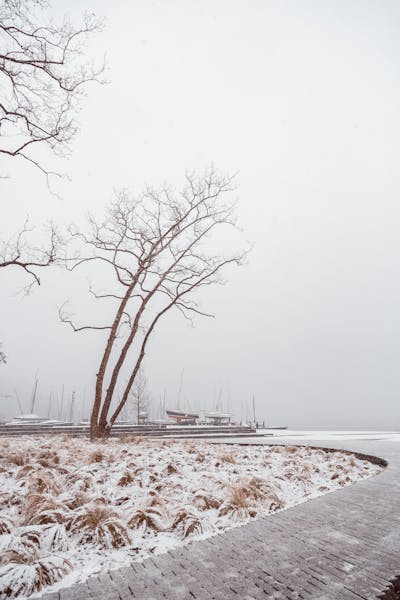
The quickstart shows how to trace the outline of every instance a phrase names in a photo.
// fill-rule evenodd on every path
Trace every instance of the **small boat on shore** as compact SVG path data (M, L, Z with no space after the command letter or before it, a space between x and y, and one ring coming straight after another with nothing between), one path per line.
M61 421L53 419L49 419L46 417L41 417L32 413L15 416L11 421L9 421L4 423L5 426L46 426L50 427L58 425L73 425L72 421Z
M179 410L174 410L166 409L166 413L169 418L175 420L176 424L196 424L197 419L199 418L199 414L192 413L186 412Z

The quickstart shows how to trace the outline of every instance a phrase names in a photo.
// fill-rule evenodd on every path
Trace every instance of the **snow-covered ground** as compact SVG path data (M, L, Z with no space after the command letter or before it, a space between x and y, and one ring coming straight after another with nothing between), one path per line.
M91 574L118 567L187 542L216 534L247 521L286 508L376 474L381 468L343 452L328 453L322 450L301 447L217 445L198 440L177 441L167 440L111 440L105 443L92 444L83 439L65 437L43 438L28 437L0 439L0 598L27 596L39 590L54 590L85 579Z

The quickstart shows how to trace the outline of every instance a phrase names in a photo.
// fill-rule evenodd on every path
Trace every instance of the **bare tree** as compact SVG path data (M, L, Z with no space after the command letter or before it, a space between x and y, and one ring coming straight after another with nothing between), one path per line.
M142 423L146 419L147 419L150 407L150 394L147 387L147 379L142 369L139 369L134 382L128 396L126 405L128 409L128 415L134 414L134 417L138 425Z
M91 254L74 259L71 269L99 262L114 275L114 287L105 293L95 295L100 298L114 301L116 305L113 321L103 326L83 325L77 326L66 312L65 307L60 309L60 318L76 331L88 329L108 329L109 333L97 374L91 422L91 438L106 436L126 403L142 363L150 337L162 317L174 307L190 320L196 314L211 316L200 309L195 300L195 292L204 287L221 282L220 272L230 264L241 265L247 252L236 253L229 256L214 255L206 246L212 247L216 239L206 240L213 234L224 235L224 228L235 226L234 203L225 198L233 189L233 178L221 176L212 169L200 177L188 176L183 190L179 194L165 187L160 190L148 189L138 198L130 198L126 192L121 192L107 210L106 217L101 222L91 217L89 233L83 233L73 228L71 234L91 249ZM123 366L134 365L121 398L111 411L116 386ZM123 346L118 348L117 337L125 332Z
M73 116L88 81L99 81L105 65L97 67L82 58L85 39L103 26L101 21L92 14L85 15L82 23L76 27L66 18L58 25L48 22L44 14L49 5L46 0L1 0L0 8L0 154L11 157L19 157L35 165L48 177L50 173L42 164L35 150L39 146L48 146L52 152L60 154L68 150L68 145L78 129Z
M27 242L26 236L30 234L34 228L29 225L29 220L27 219L22 229L16 234L9 239L3 242L0 241L0 268L11 267L16 267L25 271L28 275L30 279L29 283L23 288L25 293L29 293L34 285L40 285L40 279L38 272L41 268L50 266L56 262L59 255L59 251L62 245L62 241L55 225L51 222L45 229L45 240L41 242L40 246L33 246Z
M0 364L4 364L8 361L7 360L6 356L4 352L0 350ZM1 348L1 343L0 346Z

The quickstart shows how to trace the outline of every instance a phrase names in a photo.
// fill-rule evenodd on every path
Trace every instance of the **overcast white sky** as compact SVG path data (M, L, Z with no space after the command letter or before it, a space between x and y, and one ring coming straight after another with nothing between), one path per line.
M145 183L160 184L166 181L179 185L186 169L201 171L212 162L223 171L238 172L239 215L245 238L255 242L248 266L227 273L228 285L207 290L202 306L215 312L215 320L198 319L194 330L178 315L168 317L153 338L145 369L156 404L166 389L167 405L175 406L183 368L182 396L192 405L214 407L217 398L240 419L255 394L258 419L293 427L399 427L400 276L399 202L400 78L400 3L393 1L267 1L94 1L57 1L55 13L77 19L84 9L106 17L106 26L89 48L95 58L107 54L109 86L90 86L79 117L81 130L73 145L73 155L59 166L72 180L59 185L60 200L49 195L41 174L29 166L2 159L0 169L11 177L0 181L1 231L4 236L18 228L28 211L36 224L52 217L62 223L81 220L90 208L100 212L117 187L140 191ZM102 332L75 334L58 321L57 306L69 297L78 319L87 289L85 277L70 279L62 271L43 273L43 285L26 299L14 294L25 282L22 273L6 270L0 273L1 339L9 364L0 367L0 395L18 393L27 410L36 372L39 378L39 411L46 412L49 392L60 397L62 385L67 399L75 389L78 403L90 400L104 340ZM12 400L2 397L0 414L19 413Z

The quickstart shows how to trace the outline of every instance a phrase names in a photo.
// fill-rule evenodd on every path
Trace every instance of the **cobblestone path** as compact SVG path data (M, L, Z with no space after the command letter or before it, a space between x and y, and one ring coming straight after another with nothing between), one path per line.
M393 442L372 441L358 442L335 442L334 447L341 447L386 459L390 465L380 475L289 509L235 528L221 535L191 544L104 575L92 577L86 582L54 593L42 595L41 600L126 600L130 599L151 600L194 600L311 599L366 600L378 598L393 577L400 575L400 444ZM332 442L311 444L325 447L332 446Z

